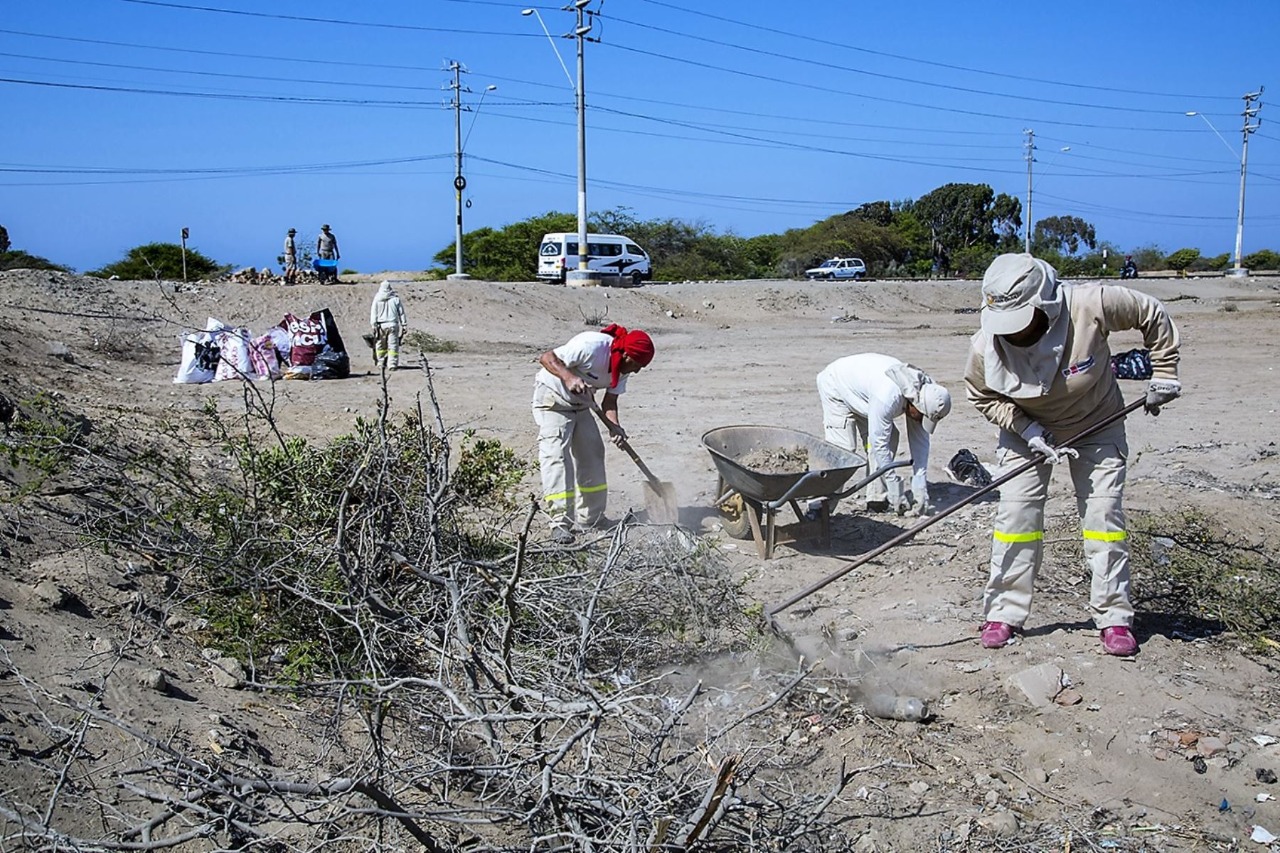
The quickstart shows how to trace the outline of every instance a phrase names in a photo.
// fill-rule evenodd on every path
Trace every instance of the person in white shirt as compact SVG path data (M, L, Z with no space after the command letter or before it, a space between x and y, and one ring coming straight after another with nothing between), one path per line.
M533 416L539 428L539 453L543 491L555 543L572 544L575 530L593 527L601 521L608 502L603 442L593 416L590 400L597 388L606 390L600 406L615 444L627 439L619 421L618 397L626 391L627 377L648 365L654 356L653 342L647 333L613 324L600 331L577 334L565 344L541 354L532 403Z
M371 304L370 313L370 322L374 336L374 357L379 368L385 364L390 370L396 370L398 366L400 338L407 323L406 313L401 300L389 281L383 280Z
M825 440L845 449L866 454L865 477L893 463L898 446L900 432L893 420L905 415L905 425L912 463L911 491L908 497L902 478L891 472L871 482L865 489L866 507L869 511L893 511L918 515L931 513L926 473L929 459L930 437L940 420L951 411L950 393L918 368L890 356L874 353L864 353L838 359L827 366L816 378L823 411Z

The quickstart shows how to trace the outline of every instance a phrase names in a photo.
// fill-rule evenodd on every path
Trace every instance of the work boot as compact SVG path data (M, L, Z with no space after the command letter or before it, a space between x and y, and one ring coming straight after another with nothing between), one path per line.
M866 502L866 511L870 513L883 513L888 512L890 508L890 502L886 499L870 500Z
M1112 626L1101 629L1101 641L1105 652L1110 655L1125 657L1136 655L1138 649L1138 643L1127 626Z
M1014 627L1006 623L995 621L987 621L981 627L981 644L984 648L991 649L1001 648L1010 643L1013 636Z

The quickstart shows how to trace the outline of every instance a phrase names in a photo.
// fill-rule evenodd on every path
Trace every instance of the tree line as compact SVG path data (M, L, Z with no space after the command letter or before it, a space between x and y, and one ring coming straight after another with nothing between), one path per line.
M807 227L746 238L730 232L719 233L707 223L673 219L639 219L626 206L588 215L588 229L595 233L618 233L632 238L650 254L656 280L795 278L830 257L862 257L871 276L885 278L980 277L995 255L1025 250L1021 199L994 191L988 184L948 183L915 200L870 202ZM1053 264L1064 276L1101 277L1118 274L1126 254L1132 256L1139 269L1199 272L1230 267L1230 255L1202 256L1197 248L1181 248L1167 254L1155 244L1127 249L1098 238L1094 225L1076 216L1052 216L1037 221L1032 231L1031 252ZM577 231L574 213L551 212L498 228L479 228L463 236L463 270L478 279L524 281L536 277L537 247L544 233ZM1266 248L1242 259L1246 269L1280 270L1280 254ZM433 257L450 272L456 256L453 241Z
M867 264L869 276L882 278L979 277L998 253L1024 250L1022 200L978 183L947 183L914 200L870 202L802 228L750 237L717 231L706 222L672 218L640 219L627 206L590 214L587 223L591 232L625 234L650 254L654 278L664 280L795 278L830 257L859 257ZM1037 221L1032 231L1031 252L1053 264L1063 276L1104 277L1117 274L1126 255L1131 255L1139 269L1196 272L1226 269L1232 262L1228 253L1204 257L1198 248L1186 247L1167 253L1154 244L1123 249L1098 237L1094 225L1076 216L1051 216ZM576 214L551 211L497 228L483 227L463 236L463 270L477 279L500 281L527 281L535 279L540 240L545 233L577 231ZM122 259L86 274L126 279L181 278L183 252L177 243L152 243L130 249ZM70 270L46 259L11 249L8 233L0 225L0 270L22 268ZM218 276L233 268L187 248L188 277ZM1242 264L1250 270L1280 270L1280 254L1268 248L1243 257ZM427 271L442 277L455 267L455 245L452 241L432 258L441 267Z

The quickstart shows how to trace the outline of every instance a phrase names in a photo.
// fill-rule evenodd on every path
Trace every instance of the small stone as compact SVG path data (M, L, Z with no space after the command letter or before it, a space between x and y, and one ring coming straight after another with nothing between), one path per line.
M1265 768L1257 768L1255 771L1255 776L1258 781L1265 784L1275 784L1277 780L1277 776L1271 769Z
M989 790L984 797L984 801L988 807L993 807L999 803L999 793L994 790Z
M171 614L165 621L165 627L171 630L176 630L180 629L186 625L188 620L185 616L178 614Z
M1059 705L1064 707L1076 705L1083 701L1080 693L1073 689L1067 688L1059 692L1054 698L1054 702ZM1096 710L1098 706L1094 705L1090 705L1089 710Z
M1158 748L1153 749L1152 754L1153 758L1160 761L1166 761L1171 757L1171 753L1167 749L1156 747Z
M1019 826L1016 816L1011 812L1007 811L1001 811L993 814L980 817L977 822L992 835L996 837L1009 837L1014 835L1018 832Z
M53 581L48 578L39 582L33 589L33 595L36 601L51 609L59 609L67 603L67 593Z
M101 637L96 637L92 644L92 649L95 654L108 654L116 652L119 648L117 644L109 638Z
M917 780L910 783L908 787L911 792L918 795L922 795L928 791L930 787L926 782Z
M161 693L166 693L169 688L167 678L163 671L156 669L141 670L137 675L138 684L146 688Z
M1214 737L1202 737L1197 742L1196 747L1198 754L1203 757L1208 758L1216 756L1226 750L1226 745L1220 738Z
M213 666L212 673L213 682L216 686L228 689L237 689L243 686L246 675L243 667L237 659L229 657L221 657L211 661Z

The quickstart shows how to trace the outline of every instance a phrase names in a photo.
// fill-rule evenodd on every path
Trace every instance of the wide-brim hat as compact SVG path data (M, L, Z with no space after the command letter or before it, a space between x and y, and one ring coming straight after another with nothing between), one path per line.
M1048 278L1052 275L1052 268L1027 253L999 255L986 270L982 286L983 307L981 313L981 326L984 332L993 336L1017 334L1030 326L1033 320Z

